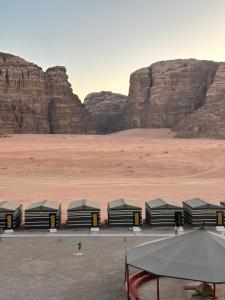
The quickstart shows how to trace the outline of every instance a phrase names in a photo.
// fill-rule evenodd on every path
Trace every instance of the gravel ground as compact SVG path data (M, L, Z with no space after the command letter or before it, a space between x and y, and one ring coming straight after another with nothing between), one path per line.
M126 248L158 238L154 237L140 237L128 237L126 242L123 237L52 237L1 238L0 245L1 258L0 263L0 299L3 300L65 300L92 300L96 299L101 300L112 300L125 299L123 286L124 274L124 257ZM82 256L75 255L80 241L82 242Z
M0 300L98 300L116 300L125 299L123 284L124 278L124 259L126 249L144 242L160 239L159 236L127 236L125 241L123 235L117 236L63 236L63 234L50 236L40 236L41 234L31 237L29 232L23 236L15 236L10 238L0 237L0 251L1 255L0 264ZM180 280L165 278L160 278L160 300L192 300L193 291L183 291L183 285L191 282ZM156 282L153 281L145 284L139 289L138 293L141 300L156 299ZM217 292L218 300L225 300L225 285L217 285ZM77 255L79 242L82 242L81 256ZM198 300L198 296L194 298Z

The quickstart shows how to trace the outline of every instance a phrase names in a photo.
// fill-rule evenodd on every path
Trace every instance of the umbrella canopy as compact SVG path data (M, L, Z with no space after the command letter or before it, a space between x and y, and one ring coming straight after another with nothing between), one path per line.
M158 241L152 243L148 243L132 248L127 251L127 264L157 275L161 276L192 280L213 283L225 283L225 240L214 234L204 230L196 230L189 233Z

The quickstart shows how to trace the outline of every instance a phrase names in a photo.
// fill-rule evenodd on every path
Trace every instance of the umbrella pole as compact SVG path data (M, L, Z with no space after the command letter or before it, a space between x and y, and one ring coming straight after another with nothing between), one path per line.
M160 300L159 287L159 277L157 277L157 300Z
M214 299L216 299L216 284L214 282L213 286L214 284Z
M130 294L129 279L129 266L126 262L125 269L125 274L127 289L127 300L130 300Z

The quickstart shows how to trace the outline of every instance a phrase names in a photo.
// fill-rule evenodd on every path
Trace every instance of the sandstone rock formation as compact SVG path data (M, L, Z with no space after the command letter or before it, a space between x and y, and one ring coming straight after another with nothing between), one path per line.
M174 129L177 133L178 137L190 138L199 137L225 138L225 63L221 63L218 67L212 84L209 88L206 95L204 105L188 116L176 124Z
M190 114L204 105L206 101L206 96L214 80L215 74L219 66L217 62L191 59L180 59L176 60L164 61L155 63L149 67L138 70L131 75L130 82L130 87L127 106L128 110L130 127L141 127L158 128L163 127L174 128L179 121L185 120L186 116ZM182 124L179 128L181 131Z
M87 110L92 118L97 133L108 133L125 129L128 126L127 121L126 108L127 100L127 96L115 93L103 91L96 93L92 93L86 96L84 100L84 104Z
M77 96L73 94L71 87L67 79L66 70L64 67L58 67L50 68L45 72L38 66L23 59L9 54L0 53L0 133L85 133L92 130L88 114L83 105Z
M58 66L49 69L45 72L38 66L19 57L4 53L0 53L0 133L86 133L91 132L108 133L134 127L151 128L170 128L175 131L178 137L190 138L195 137L212 137L225 138L225 63L219 63L211 61L191 59L182 59L157 62L148 67L135 71L130 78L130 86L128 98L123 95L110 92L91 93L85 98L84 105L73 92L64 67Z

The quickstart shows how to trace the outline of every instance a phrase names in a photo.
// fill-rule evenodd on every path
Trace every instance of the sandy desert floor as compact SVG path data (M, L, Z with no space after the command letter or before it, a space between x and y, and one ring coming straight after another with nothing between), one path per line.
M0 199L7 200L18 200L26 206L30 202L42 199L54 199L62 202L64 217L69 202L76 199L87 198L99 202L105 215L107 201L121 197L136 200L144 207L144 201L157 197L161 197L177 203L192 197L201 197L216 203L225 199L225 140L197 139L175 139L170 131L166 129L153 130L149 129L134 129L105 136L83 135L12 135L0 138Z

